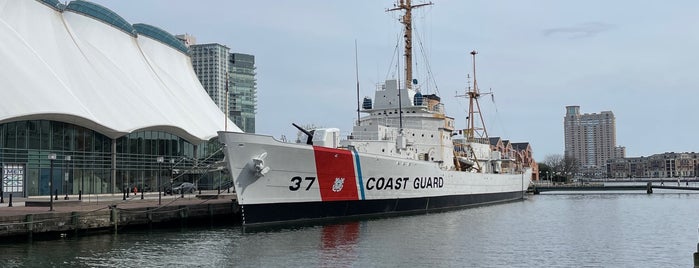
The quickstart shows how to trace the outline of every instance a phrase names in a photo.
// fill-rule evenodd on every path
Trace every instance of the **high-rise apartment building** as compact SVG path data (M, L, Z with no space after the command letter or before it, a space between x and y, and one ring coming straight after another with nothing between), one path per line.
M228 47L217 43L205 44L197 44L193 36L186 34L175 36L189 47L193 67L202 85L217 106L239 127L245 132L255 133L256 96L255 57L249 54L231 53Z
M580 114L580 106L567 106L564 121L565 149L565 156L574 158L579 165L580 171L584 176L599 177L606 173L606 164L608 159L624 157L625 149L616 145L615 119L614 114L610 111L603 111L599 113L585 114Z
M229 70L229 48L220 44L212 43L214 44L200 44L190 45L189 49L193 67L202 85L214 102L225 114L227 110L227 100L230 105L230 98L226 97L229 90L230 83Z
M229 63L232 85L232 98L230 109L231 120L245 132L251 133L255 133L256 94L256 84L255 59L254 55L235 53L231 53L229 59Z

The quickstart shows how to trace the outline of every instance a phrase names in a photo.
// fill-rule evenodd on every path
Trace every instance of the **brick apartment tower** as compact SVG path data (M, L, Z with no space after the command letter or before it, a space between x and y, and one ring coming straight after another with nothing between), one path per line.
M607 160L613 158L623 157L622 147L616 148L615 116L611 111L603 111L599 113L585 114L580 114L580 106L566 106L566 114L564 118L565 152L565 157L574 157L580 166L580 172L587 177L605 177Z

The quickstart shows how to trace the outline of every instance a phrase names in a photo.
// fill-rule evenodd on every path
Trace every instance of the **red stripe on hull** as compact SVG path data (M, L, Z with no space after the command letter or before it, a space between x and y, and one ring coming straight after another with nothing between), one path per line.
M351 152L347 150L336 149L314 146L314 152L319 186L322 201L333 201L358 200L357 184L353 159Z

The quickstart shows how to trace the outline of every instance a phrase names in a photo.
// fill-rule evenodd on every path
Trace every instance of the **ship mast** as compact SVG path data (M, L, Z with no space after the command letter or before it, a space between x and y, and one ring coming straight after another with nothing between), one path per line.
M393 8L385 10L388 11L405 10L405 13L402 17L401 22L404 26L404 30L405 46L404 50L405 52L404 56L405 60L405 86L407 89L412 88L412 22L412 9L421 7L423 6L432 5L432 2L421 4L415 5L411 5L411 0L400 0Z
M468 122L468 128L466 129L465 138L469 141L475 141L476 138L480 138L487 139L488 137L483 117L480 111L480 107L478 99L481 95L477 84L476 73L476 63L475 59L477 52L474 50L469 53L472 55L473 69L473 87L468 89L470 90L467 93L469 100L469 113L467 118ZM481 127L477 127L475 124L477 119L475 119L476 113L480 120Z

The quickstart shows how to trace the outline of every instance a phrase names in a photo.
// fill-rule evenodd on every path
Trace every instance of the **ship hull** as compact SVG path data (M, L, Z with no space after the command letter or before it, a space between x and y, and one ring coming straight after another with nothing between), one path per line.
M270 225L342 218L422 213L519 200L523 199L529 183L530 171L519 174L488 174L442 170L437 162L400 159L380 155L366 154L352 150L328 148L301 144L291 144L279 142L268 136L241 133L219 132L219 138L225 145L226 163L231 173L242 214L243 226Z
M332 220L357 217L388 216L406 215L449 210L521 200L524 199L522 191L516 192L445 196L399 199L386 199L351 201L311 202L285 203L252 204L243 206L245 226L272 225L294 223L312 222L322 220Z

